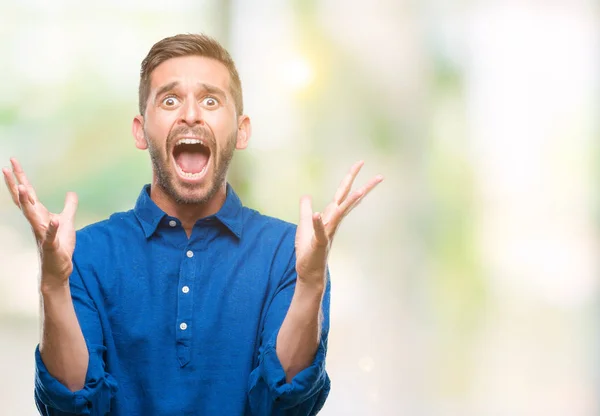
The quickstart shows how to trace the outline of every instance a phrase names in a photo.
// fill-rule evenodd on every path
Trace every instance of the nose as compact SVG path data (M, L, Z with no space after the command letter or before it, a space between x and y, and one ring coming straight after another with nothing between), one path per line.
M202 112L202 110L198 102L193 98L186 100L185 104L181 108L180 122L184 123L190 126L203 125L204 123Z

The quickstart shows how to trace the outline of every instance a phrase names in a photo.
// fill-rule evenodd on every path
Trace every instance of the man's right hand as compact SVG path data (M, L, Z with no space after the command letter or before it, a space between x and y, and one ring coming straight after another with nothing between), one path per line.
M6 167L2 169L5 181L15 205L20 208L31 227L37 243L41 264L41 290L47 290L68 286L69 278L73 268L72 258L75 245L75 232L74 219L78 204L77 195L72 192L67 193L64 209L60 214L51 213L37 198L35 191L29 182L17 159L11 158L12 171Z

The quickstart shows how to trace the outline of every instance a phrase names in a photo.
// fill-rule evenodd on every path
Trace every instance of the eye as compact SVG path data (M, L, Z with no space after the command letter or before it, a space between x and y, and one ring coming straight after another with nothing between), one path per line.
M173 96L166 96L162 101L162 105L166 107L173 107L179 104L179 101L177 97Z
M219 103L217 99L211 96L207 96L202 100L202 104L209 108L218 106Z

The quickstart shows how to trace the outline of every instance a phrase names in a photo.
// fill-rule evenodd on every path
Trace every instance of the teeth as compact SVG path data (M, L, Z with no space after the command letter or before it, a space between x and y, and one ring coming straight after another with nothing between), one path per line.
M183 171L179 166L180 165L175 164L177 170L180 175L187 178L192 179L197 179L201 177L205 172L208 166L208 164L204 166L204 167L200 172L196 173L191 173Z
M205 145L203 141L199 139L187 138L181 138L176 144L176 146L183 144L200 144L204 146L206 146Z

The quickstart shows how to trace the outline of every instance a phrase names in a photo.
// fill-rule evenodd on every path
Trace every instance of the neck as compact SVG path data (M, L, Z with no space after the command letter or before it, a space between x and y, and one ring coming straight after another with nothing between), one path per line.
M167 214L180 220L185 231L190 238L193 227L198 220L217 213L224 204L226 197L226 182L223 183L209 200L203 203L195 204L182 204L177 202L158 185L154 177L151 187L150 196L157 206Z

